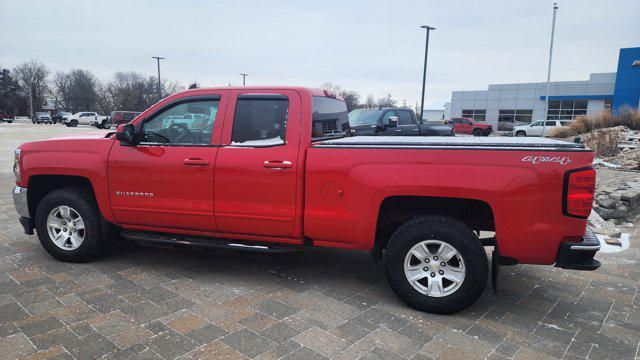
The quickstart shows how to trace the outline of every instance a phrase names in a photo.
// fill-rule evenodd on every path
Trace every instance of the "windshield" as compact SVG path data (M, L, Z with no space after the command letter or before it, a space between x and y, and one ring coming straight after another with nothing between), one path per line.
M375 124L380 115L383 110L377 109L357 109L349 113L349 122L350 126L365 125Z

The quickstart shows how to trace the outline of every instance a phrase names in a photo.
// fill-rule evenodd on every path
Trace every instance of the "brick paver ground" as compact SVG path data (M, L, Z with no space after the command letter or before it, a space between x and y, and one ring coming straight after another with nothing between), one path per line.
M56 261L43 250L36 237L23 234L11 201L12 175L0 175L0 358L65 359L69 358L156 359L246 358L269 359L425 359L490 358L541 359L550 358L637 359L640 339L640 297L638 293L640 274L639 227L632 229L631 249L618 253L597 255L604 265L595 272L566 271L547 266L515 266L501 268L499 295L493 295L489 286L478 302L466 311L455 315L440 316L414 311L398 301L386 283L382 264L373 265L367 253L320 249L285 255L205 254L148 248L127 244L116 247L100 260L87 264L68 264Z

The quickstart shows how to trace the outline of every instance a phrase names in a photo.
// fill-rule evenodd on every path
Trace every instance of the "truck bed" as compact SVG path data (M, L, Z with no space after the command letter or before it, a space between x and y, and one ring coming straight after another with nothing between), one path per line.
M450 149L458 149L499 150L535 150L558 151L590 151L582 144L575 143L545 138L519 137L436 137L414 136L395 136L391 137L373 136L361 136L356 137L348 137L323 141L313 145L314 147L329 148L404 148L417 149L421 148Z

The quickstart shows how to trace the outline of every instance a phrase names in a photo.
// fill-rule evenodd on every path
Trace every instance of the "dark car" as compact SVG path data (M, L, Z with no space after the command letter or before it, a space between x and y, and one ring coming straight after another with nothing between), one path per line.
M71 116L72 114L73 113L62 111L58 111L52 118L53 123L62 123L64 118L67 116Z
M356 109L349 113L349 125L354 136L454 136L453 125L441 123L431 124L429 122L419 122L413 110L404 108L382 108L378 109Z
M421 127L425 130L428 135L437 136L451 136L455 135L455 129L452 120L441 119L443 120L429 120L423 121Z
M127 111L112 111L109 116L110 120L110 125L115 125L116 127L121 124L125 124L128 123L136 117L141 114L141 112Z
M0 122L4 122L11 123L15 120L14 115L4 113L0 113Z

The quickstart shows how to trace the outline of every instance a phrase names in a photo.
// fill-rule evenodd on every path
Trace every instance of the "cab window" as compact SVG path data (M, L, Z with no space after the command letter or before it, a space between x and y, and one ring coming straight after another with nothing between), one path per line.
M282 145L286 144L286 129L289 105L289 101L287 97L283 95L266 95L242 95L238 96L233 122L231 145L235 146L266 147Z
M391 110L392 111L387 111L384 115L382 120L382 124L386 124L385 125L389 124L389 121L390 117L395 116L397 116L395 111Z
M403 111L401 110L397 112L399 118L398 125L413 125L413 121L412 117L411 112L407 111Z
M179 145L209 145L219 104L219 99L192 101L187 101L175 104L155 114L143 124L143 137L141 142L144 144Z

